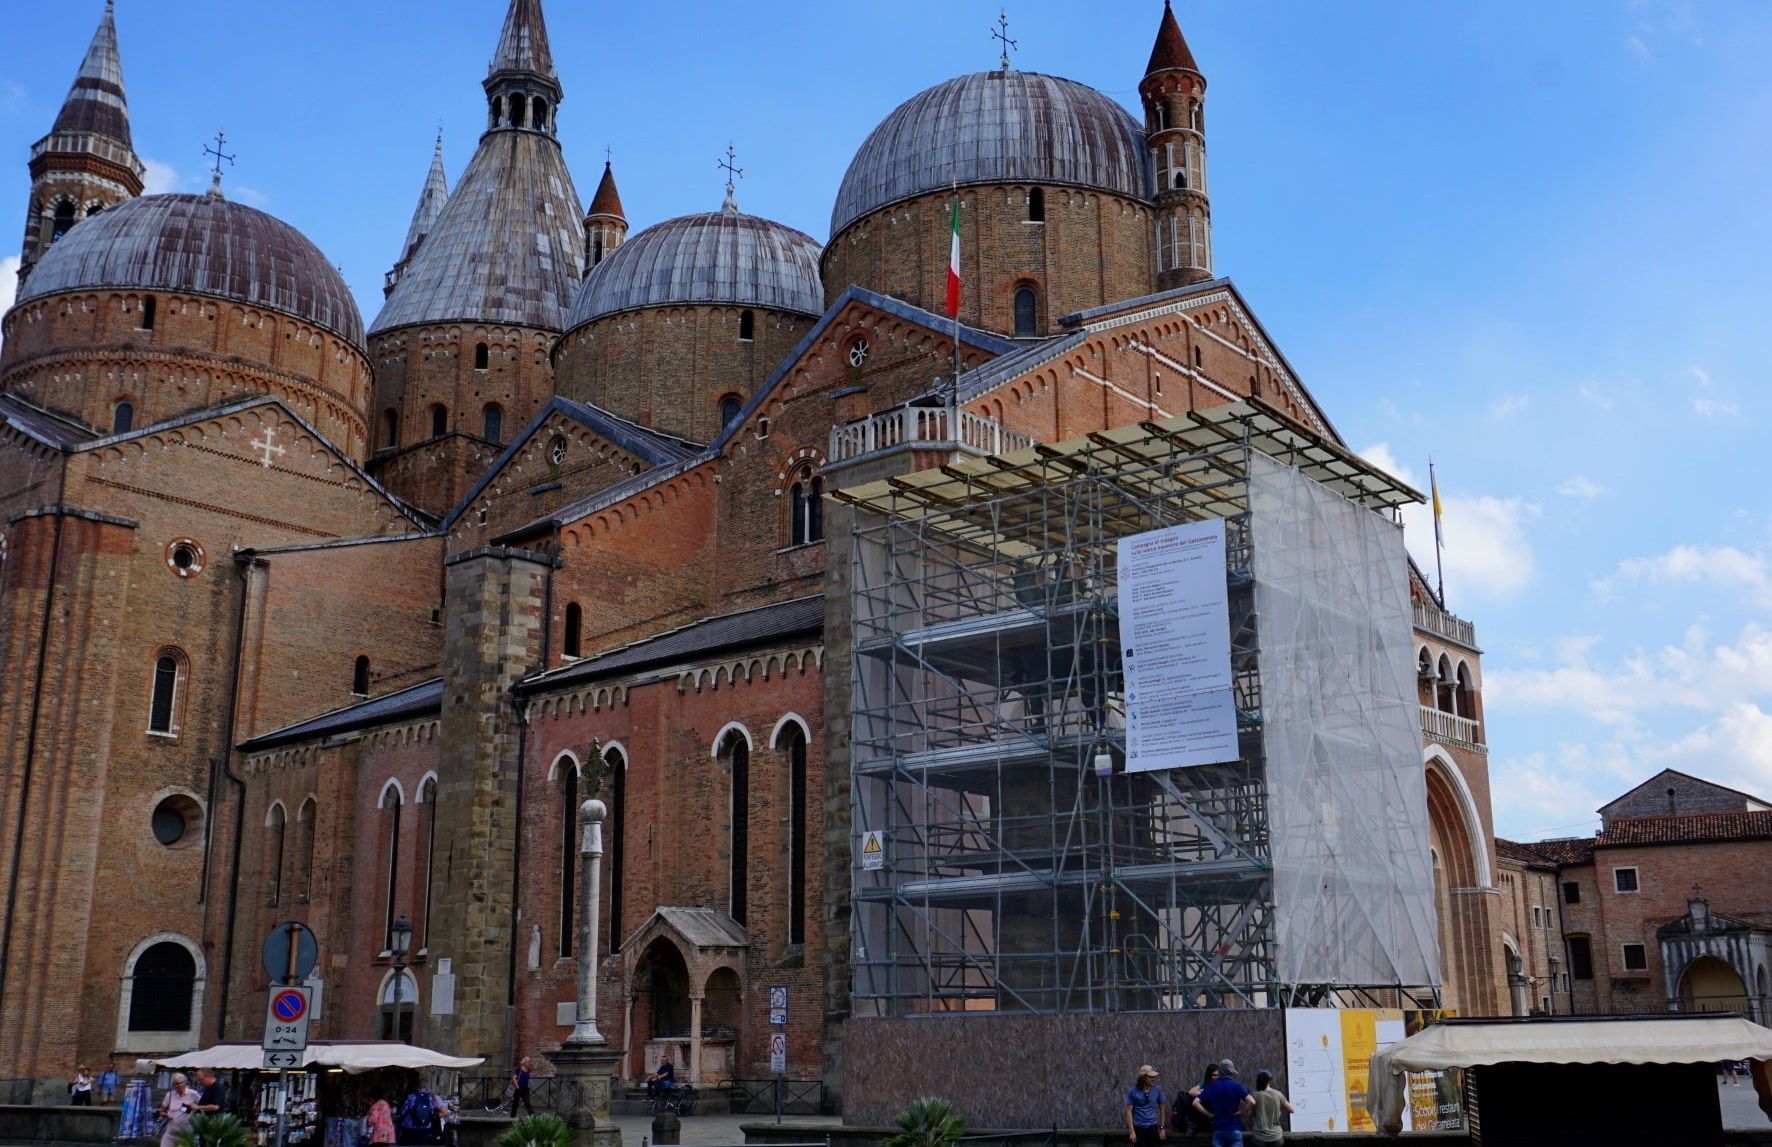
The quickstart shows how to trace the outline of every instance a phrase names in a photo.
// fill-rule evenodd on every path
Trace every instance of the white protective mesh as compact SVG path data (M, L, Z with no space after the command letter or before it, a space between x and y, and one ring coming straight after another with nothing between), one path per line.
M1253 570L1260 639L1259 657L1279 980L1294 984L1431 986L1439 981L1426 796L1417 710L1406 554L1401 527L1321 486L1293 468L1250 453Z

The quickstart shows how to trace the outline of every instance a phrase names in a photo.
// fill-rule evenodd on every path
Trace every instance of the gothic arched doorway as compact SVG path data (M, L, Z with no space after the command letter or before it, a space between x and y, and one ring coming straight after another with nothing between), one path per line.
M670 939L660 936L645 948L636 964L634 980L636 1045L646 1048L645 1071L654 1070L661 1058L669 1057L676 1066L679 1078L686 1078L689 1065L688 1046L691 1033L688 967L682 952Z
M1732 1011L1750 1015L1746 988L1742 978L1736 970L1722 960L1712 956L1702 956L1692 961L1682 973L1678 986L1679 1011L1715 1012Z

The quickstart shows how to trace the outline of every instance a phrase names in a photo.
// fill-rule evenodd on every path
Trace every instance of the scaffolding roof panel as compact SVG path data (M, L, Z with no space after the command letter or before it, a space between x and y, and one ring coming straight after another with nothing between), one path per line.
M1015 452L984 458L965 458L937 468L834 491L831 496L892 518L939 513L952 515L956 534L1000 532L1005 524L967 510L978 503L1068 482L1084 476L1137 477L1141 493L1186 496L1202 514L1228 518L1247 509L1242 473L1224 461L1205 457L1200 464L1160 473L1158 469L1182 456L1205 455L1244 443L1368 509L1387 509L1424 499L1422 493L1258 399L1251 399L1091 434L1054 445L1038 444Z

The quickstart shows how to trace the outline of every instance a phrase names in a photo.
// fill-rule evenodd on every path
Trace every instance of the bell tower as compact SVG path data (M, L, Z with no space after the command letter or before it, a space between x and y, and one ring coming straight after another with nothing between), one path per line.
M597 187L585 219L586 248L586 272L595 267L626 239L629 227L612 172L612 161L606 161L605 170Z
M1167 0L1148 68L1139 86L1146 117L1146 131L1157 179L1155 252L1158 290L1167 290L1212 278L1211 220L1207 181L1204 106L1206 82L1180 30Z
M555 136L554 112L564 95L555 73L540 0L513 0L487 77L483 82L489 105L488 129L511 128L536 131Z
M142 193L145 168L133 149L114 18L114 0L107 0L101 20L50 132L32 145L29 161L31 183L19 271L21 282L52 243L80 220Z

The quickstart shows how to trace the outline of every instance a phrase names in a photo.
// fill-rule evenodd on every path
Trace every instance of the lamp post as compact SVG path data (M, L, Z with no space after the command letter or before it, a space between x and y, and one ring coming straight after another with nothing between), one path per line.
M580 851L581 871L578 930L577 989L576 1023L567 1043L580 1045L601 1044L606 1042L596 1023L597 1000L596 995L599 934L598 919L600 867L603 852L602 827L608 811L602 800L590 799L581 804L582 831Z
M1562 961L1559 955L1552 953L1548 958L1550 971L1551 987L1549 996L1550 1006L1550 1014L1553 1016L1557 1014L1557 1002L1556 998L1560 984L1560 969Z
M394 975L394 1000L393 1035L396 1040L402 1040L401 1025L403 1001L404 962L409 950L413 929L408 917L401 915L392 926L389 935L389 947Z

